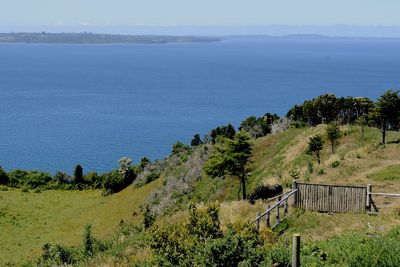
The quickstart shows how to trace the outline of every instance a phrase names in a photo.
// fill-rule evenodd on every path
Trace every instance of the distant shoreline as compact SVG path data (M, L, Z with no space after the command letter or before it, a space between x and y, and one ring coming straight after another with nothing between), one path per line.
M383 41L400 41L400 38L392 37L362 37L340 36L330 36L314 34L299 34L277 35L256 34L242 35L201 36L189 35L185 36L163 35L134 35L112 34L84 33L50 33L42 32L38 33L22 32L15 33L0 33L0 44L86 44L98 45L115 44L156 44L179 43L209 43L220 42L226 40L243 40L247 39L262 40L317 40L329 40L333 41L338 40L349 40L362 41L366 40Z
M43 32L39 33L0 33L0 43L7 44L15 43L16 44L152 44L175 43L201 43L218 42L222 39L215 37L182 36L156 35L128 35L106 34L84 33L50 33Z

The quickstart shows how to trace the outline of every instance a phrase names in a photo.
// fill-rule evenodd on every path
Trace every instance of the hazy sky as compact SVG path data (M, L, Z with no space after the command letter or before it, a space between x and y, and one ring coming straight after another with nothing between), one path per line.
M268 25L272 24L295 25L326 25L339 24L400 26L400 0L250 0L132 0L0 0L0 25L53 25L57 24L124 25L221 25L227 26L248 25Z

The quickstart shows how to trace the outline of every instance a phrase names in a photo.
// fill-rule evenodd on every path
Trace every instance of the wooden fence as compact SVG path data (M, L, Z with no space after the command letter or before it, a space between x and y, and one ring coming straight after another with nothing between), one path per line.
M257 213L255 220L256 228L260 229L260 223L264 220L267 228L273 228L279 224L288 213L289 203L289 198L293 196L293 206L306 210L334 213L367 213L375 213L379 211L374 202L373 197L400 197L400 194L392 193L382 193L372 192L372 187L369 183L367 186L358 186L336 185L323 184L301 183L295 180L292 185L292 189L274 198L277 202L268 205L265 212L261 213ZM281 210L283 207L283 214Z
M300 183L294 182L294 188L298 189L295 199L295 204L296 206L306 210L310 210L322 212L347 213L365 213L367 205L367 187L359 186L350 186L336 185L320 184Z
M260 224L263 219L265 220L265 224L267 228L273 228L277 226L286 216L288 213L289 203L288 205L289 199L290 197L295 195L297 190L297 189L293 190L293 189L288 192L286 192L275 198L276 200L275 204L271 205L268 205L265 212L261 213L257 212L256 217L254 221L256 226L256 229L259 230L260 228ZM283 208L283 212L282 213L281 208Z

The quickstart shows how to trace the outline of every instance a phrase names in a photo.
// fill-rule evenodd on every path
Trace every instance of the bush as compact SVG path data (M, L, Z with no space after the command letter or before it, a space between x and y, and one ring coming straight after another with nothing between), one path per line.
M26 186L22 186L21 188L21 192L28 193L30 192L28 187Z
M102 188L103 184L103 182L102 177L97 174L97 172L88 172L84 177L84 182L89 185L94 189L98 189Z
M172 150L172 154L178 154L182 152L184 152L190 149L189 146L186 145L179 141L177 141L174 145L173 143Z
M0 185L0 191L7 191L10 189L8 187L4 185Z
M228 225L228 230L224 234L220 227L218 204L214 203L209 205L204 208L197 208L192 204L189 209L189 218L188 222L171 225L156 225L152 228L151 235L150 246L154 253L154 260L153 264L159 266L258 266L265 261L264 241L260 237L253 224L249 223L233 225Z
M38 265L41 266L45 265L45 263L47 263L46 265L50 266L55 265L75 264L77 261L77 255L70 249L61 245L57 244L46 243L42 248L42 254L41 258L37 261Z
M160 172L156 171L154 171L152 172L145 177L145 184L147 184L153 181L158 179L160 176L161 175Z
M82 245L83 249L83 254L85 257L89 257L93 256L94 252L94 239L92 235L92 227L90 224L86 224L84 228L83 243Z
M108 173L106 173L101 176L101 180L103 181L103 187L104 191L103 194L106 195L116 193L120 191L129 185L129 181L128 181L122 176L118 170Z
M332 168L336 168L340 166L340 161L338 160L334 160L336 161L331 162L331 166Z
M302 250L302 264L305 266L367 266L375 267L382 266L400 266L400 256L399 258L400 249L399 234L400 232L398 226L385 235L377 235L372 237L365 234L357 233L352 233L330 239L330 240L319 242L306 246Z
M147 157L143 157L140 162L140 169L143 170L147 165L151 163L151 162Z
M19 187L21 182L28 173L28 172L23 170L17 169L18 170L14 170L10 172L9 171L8 177L9 175L9 185L12 187Z
M53 180L54 182L59 185L61 184L68 183L72 182L72 177L67 174L68 173L57 171L53 178Z
M23 182L23 184L27 186L31 189L34 189L38 187L43 186L50 182L52 179L52 177L48 174L47 173L32 171L34 172L29 172L24 178L22 182Z
M146 229L150 228L153 224L156 218L155 214L150 210L148 204L144 213L144 219L143 224L145 229Z
M52 176L47 173L35 171L30 171L30 172L22 170L14 170L9 173L9 184L10 186L20 188L25 187L28 189L33 189L47 185L53 179Z
M307 169L309 174L312 174L314 171L314 167L312 162L310 161L308 161L307 164Z

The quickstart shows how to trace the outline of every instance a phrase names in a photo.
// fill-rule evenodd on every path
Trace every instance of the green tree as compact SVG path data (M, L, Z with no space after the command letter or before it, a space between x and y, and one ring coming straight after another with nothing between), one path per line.
M308 144L308 153L316 157L319 165L320 163L320 155L321 151L323 148L324 142L321 136L319 135L315 135L317 136L310 137Z
M332 153L335 153L335 148L338 144L338 140L341 136L341 132L339 126L336 124L329 124L326 129L326 135L331 145L331 149Z
M74 181L79 184L83 182L83 169L80 165L76 165L74 172Z
M224 138L233 139L236 133L234 127L230 124L227 125L218 127L212 130L210 134L212 141L213 145L215 143L218 136L220 136Z
M246 167L250 160L252 153L252 145L250 138L248 134L243 132L238 132L232 140L225 138L222 143L215 146L213 151L208 161L204 164L204 169L207 174L212 177L219 177L223 176L227 174L229 175L236 176L240 181L242 189L242 195L243 199L246 199Z
M387 130L399 130L399 124L400 100L398 92L391 90L387 90L379 99L375 106L369 114L369 120L371 125L377 127L381 131L382 135L382 143L386 145L386 134Z
M191 146L193 147L203 144L203 141L201 139L199 134L195 134L191 142Z
M7 174L2 168L0 165L0 185L7 185L9 181L9 178Z

